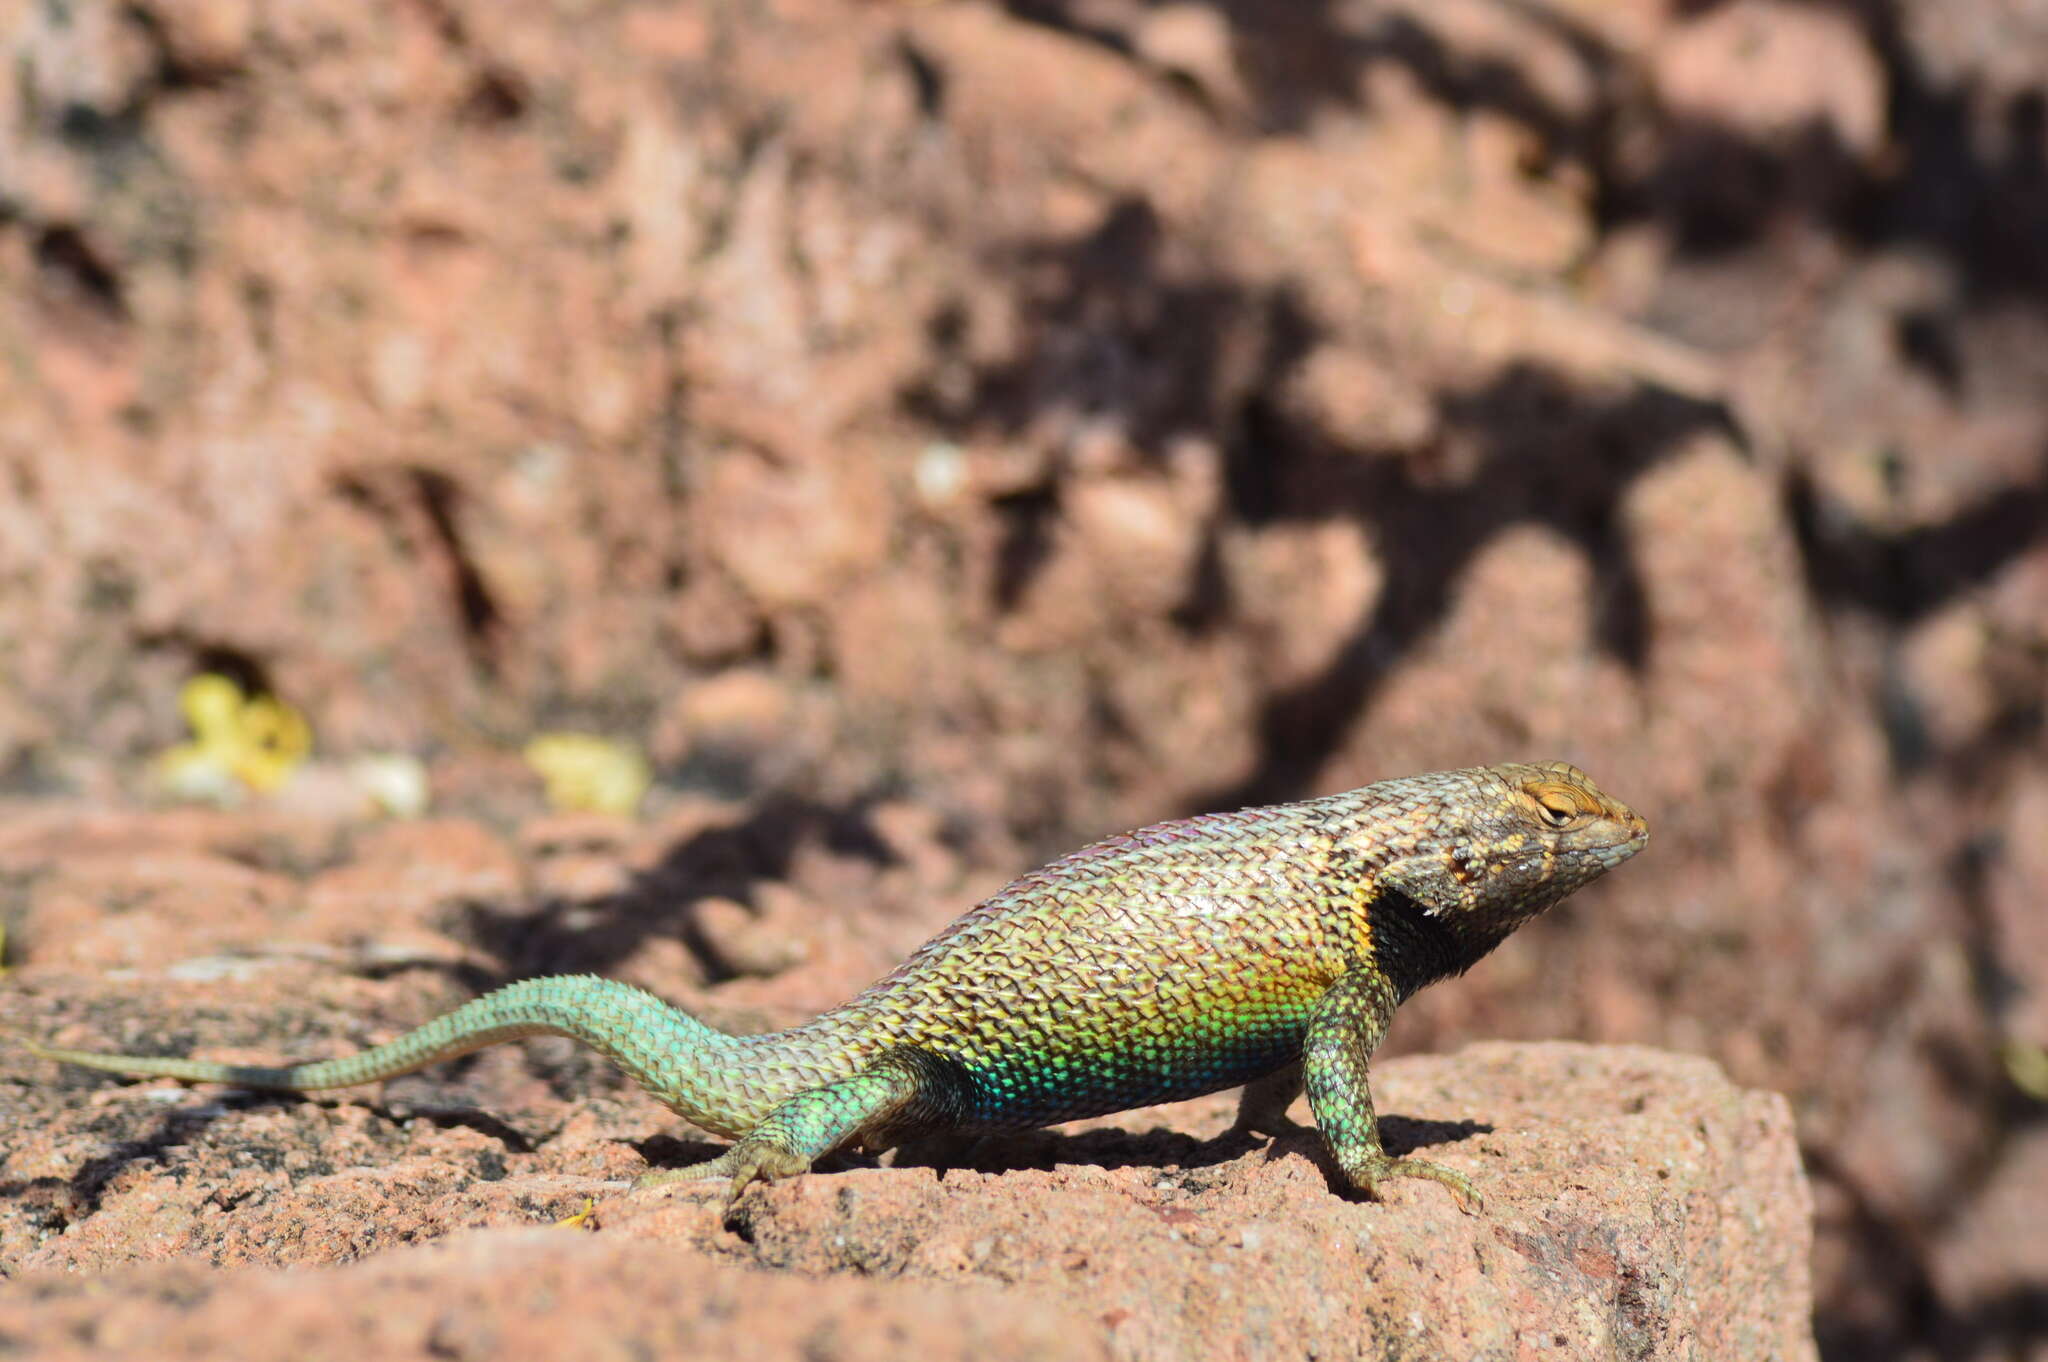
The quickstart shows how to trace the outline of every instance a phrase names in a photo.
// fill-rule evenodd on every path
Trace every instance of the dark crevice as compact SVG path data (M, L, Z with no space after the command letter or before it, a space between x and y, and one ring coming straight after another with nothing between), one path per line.
M140 632L136 637L137 646L185 655L193 675L219 675L230 681L247 697L275 695L269 666L257 655L235 645L215 639L202 637L182 629Z
M506 626L501 609L468 548L460 523L461 489L454 479L436 469L405 465L396 469L355 471L338 477L335 484L338 494L373 515L393 537L400 553L439 563L447 575L450 604L472 664L487 677L499 673Z
M992 500L991 507L1003 525L1003 534L996 554L994 592L998 612L1008 614L1016 609L1039 570L1050 558L1059 505L1058 493L1049 487L1022 491Z
M1952 319L1932 309L1917 309L1902 314L1895 322L1895 340L1899 353L1908 364L1929 376L1951 400L1963 399L1965 373Z
M906 35L899 40L896 51L912 83L920 115L929 122L935 123L944 119L946 106L946 77L941 67L924 54Z
M1233 605L1229 576L1223 559L1219 528L1212 523L1202 539L1183 597L1169 613L1169 620L1188 637L1199 637L1217 631L1229 620Z
M1272 395L1255 391L1240 406L1225 449L1224 472L1228 497L1234 514L1248 525L1262 525L1279 517L1287 467L1297 452L1292 448L1293 432L1280 414Z
M36 266L50 288L58 294L79 299L110 320L124 323L130 319L120 275L77 229L66 224L43 227L34 235L33 252Z
M232 681L246 696L274 695L268 668L255 656L238 648L218 643L201 643L192 646L192 664L196 673L221 675Z
M499 68L486 68L476 74L458 106L457 119L466 125L488 131L500 130L518 122L527 112L531 98L524 81L515 73Z
M418 468L410 470L414 486L451 575L454 601L464 638L474 663L487 674L497 673L505 625L504 617L461 533L458 517L460 489L453 479L437 470Z

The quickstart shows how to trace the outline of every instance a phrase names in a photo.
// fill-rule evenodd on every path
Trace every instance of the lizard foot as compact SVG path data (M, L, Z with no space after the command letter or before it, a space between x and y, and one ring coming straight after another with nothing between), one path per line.
M1312 1128L1283 1115L1269 1115L1248 1118L1241 1117L1225 1130L1224 1135L1228 1137L1239 1136L1252 1139L1278 1140Z
M1467 1214L1479 1214L1483 1209L1483 1199L1466 1176L1445 1166L1415 1158L1384 1158L1368 1168L1351 1174L1354 1184L1369 1195L1377 1195L1377 1184L1387 1179L1400 1177L1428 1179L1440 1183L1451 1191L1460 1210Z
M744 1190L755 1179L770 1181L795 1176L810 1170L810 1161L770 1140L749 1134L716 1158L680 1168L649 1173L636 1181L635 1188L644 1189L685 1181L719 1178L730 1179L727 1214L732 1214Z

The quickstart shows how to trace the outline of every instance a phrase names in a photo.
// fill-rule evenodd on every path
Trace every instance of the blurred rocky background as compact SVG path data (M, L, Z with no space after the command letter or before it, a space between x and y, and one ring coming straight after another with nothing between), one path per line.
M1651 852L1402 1015L1394 1046L1438 1049L1483 1036L1640 1042L1699 1053L1792 1100L1817 1206L1816 1331L1830 1359L2048 1358L2048 278L2048 7L2035 0L1012 0L646 0L10 0L0 42L0 903L16 985L58 1011L113 970L297 941L382 987L461 992L535 970L605 969L714 1010L778 1017L831 1003L1005 877L1102 833L1154 819L1508 757L1572 758L1652 820ZM221 677L306 723L312 760L238 812L147 813L193 677ZM551 813L521 748L547 732L592 734L644 755L654 780L637 820ZM330 772L364 759L418 763L430 820L356 818ZM130 984L112 1004L161 1018L163 996Z

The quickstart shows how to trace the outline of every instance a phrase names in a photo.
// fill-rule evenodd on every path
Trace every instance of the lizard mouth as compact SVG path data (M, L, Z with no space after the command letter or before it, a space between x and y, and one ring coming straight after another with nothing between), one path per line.
M1646 821L1632 810L1622 809L1612 811L1598 821L1589 831L1600 835L1590 845L1607 849L1628 848L1635 852L1648 844L1649 832Z
M1648 829L1639 818L1635 818L1631 824L1623 824L1617 828L1613 835L1594 843L1588 848L1600 854L1611 863L1626 859L1636 854L1646 847L1649 839Z
M1647 844L1649 837L1647 826L1641 818L1631 813L1626 817L1608 817L1574 834L1553 853L1564 858L1589 858L1610 869L1640 852Z

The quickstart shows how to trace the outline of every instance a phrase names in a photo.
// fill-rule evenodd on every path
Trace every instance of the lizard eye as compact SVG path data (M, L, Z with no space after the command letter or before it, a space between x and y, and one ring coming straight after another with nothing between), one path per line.
M1535 787L1528 792L1535 802L1540 815L1550 827L1558 829L1566 828L1581 818L1583 811L1579 803L1567 789L1553 785Z

